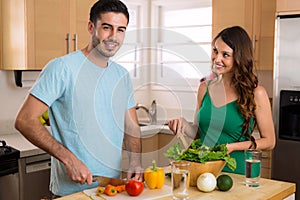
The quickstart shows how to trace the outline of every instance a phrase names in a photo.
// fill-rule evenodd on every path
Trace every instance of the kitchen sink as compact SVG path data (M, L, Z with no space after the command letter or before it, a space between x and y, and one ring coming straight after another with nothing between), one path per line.
M139 122L139 126L142 127L142 126L146 126L151 125L147 123L143 123Z
M142 126L140 127L145 126L156 125L160 125L167 126L168 124L168 120L159 120L154 124L149 123L151 122L144 120L146 121L142 120L139 120L139 126Z
M173 133L169 128L166 122L162 123L153 124L147 123L143 123L139 122L141 132L141 136L144 137L146 137L157 134L158 133L162 133L173 134Z

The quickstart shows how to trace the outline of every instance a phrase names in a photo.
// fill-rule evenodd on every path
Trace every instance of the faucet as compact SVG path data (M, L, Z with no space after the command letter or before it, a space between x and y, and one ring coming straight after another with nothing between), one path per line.
M153 100L151 105L149 109L146 106L142 104L138 103L135 108L137 109L135 110L141 109L145 110L148 115L148 116L150 120L150 124L156 124L157 122L157 115L156 100Z

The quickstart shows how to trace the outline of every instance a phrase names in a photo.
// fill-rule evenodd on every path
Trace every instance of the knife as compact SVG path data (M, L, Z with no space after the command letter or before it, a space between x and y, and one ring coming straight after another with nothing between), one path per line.
M126 179L110 178L111 177L102 176L94 175L93 178L93 182L98 182L98 186L100 186L104 187L109 184L114 185L112 186L117 186L126 184Z

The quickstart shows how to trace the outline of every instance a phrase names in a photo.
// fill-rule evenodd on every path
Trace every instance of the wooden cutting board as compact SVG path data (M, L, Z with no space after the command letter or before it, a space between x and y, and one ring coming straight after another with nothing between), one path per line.
M131 196L128 195L126 191L119 193L115 196L111 197L104 194L100 197L96 195L96 189L98 188L94 188L82 191L85 193L85 194L91 197L95 200L104 200L102 199L109 200L128 200L137 199L150 200L156 198L160 198L173 195L172 194L172 191L171 186L165 185L160 189L154 189L152 190L148 188L147 189L146 185L143 191L140 195L135 197Z

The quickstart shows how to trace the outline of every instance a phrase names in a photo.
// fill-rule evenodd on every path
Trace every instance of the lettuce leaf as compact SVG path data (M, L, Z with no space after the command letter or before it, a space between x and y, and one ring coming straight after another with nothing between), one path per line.
M225 160L228 165L228 166L233 172L236 168L236 162L235 158L232 158L227 154L228 150L226 146L226 144L222 144L214 146L215 147L210 147L203 145L201 145L200 139L197 139L193 141L188 149L184 151L179 143L177 143L171 146L163 155L171 159L181 161L179 160L184 160L196 162L205 163L208 161L223 160Z

